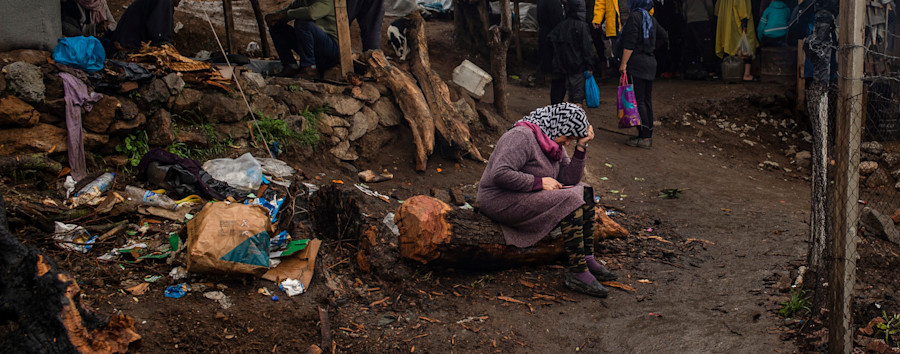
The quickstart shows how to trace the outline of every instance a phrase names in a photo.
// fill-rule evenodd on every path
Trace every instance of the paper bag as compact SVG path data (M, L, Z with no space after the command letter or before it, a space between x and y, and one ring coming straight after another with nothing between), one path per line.
M269 239L274 233L267 210L259 205L248 205L236 203L214 202L206 204L187 225L187 267L189 272L218 273L240 273L261 275L269 268Z
M305 289L309 287L313 274L317 253L320 247L321 241L317 239L312 239L303 250L281 259L281 264L265 273L261 278L278 283L288 278L298 280L302 283Z

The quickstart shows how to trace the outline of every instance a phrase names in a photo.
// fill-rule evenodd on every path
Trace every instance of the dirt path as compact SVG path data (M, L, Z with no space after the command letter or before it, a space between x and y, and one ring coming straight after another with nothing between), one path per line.
M688 256L678 267L655 262L633 264L618 273L639 290L635 296L615 290L606 301L578 296L578 301L537 311L524 321L516 316L499 318L489 327L524 334L525 351L584 350L592 352L765 352L794 350L794 344L779 340L779 319L772 313L773 291L762 281L776 270L787 271L791 262L804 259L808 196L808 184L784 178L778 172L760 171L750 159L742 161L715 155L716 150L690 141L690 136L669 131L665 122L658 129L652 151L623 146L624 136L608 132L601 132L590 147L587 179L603 196L604 202L631 214L644 213L659 221L659 225L645 225L644 228L667 229L687 238L697 238L715 242L693 256ZM724 99L775 88L768 85L727 86L717 83L659 81L655 86L657 117L672 115L678 102L702 97ZM604 100L599 109L590 110L592 123L614 130L613 111L608 100ZM658 191L664 188L686 188L680 199L670 200L657 198ZM503 314L503 307L485 307L485 312ZM616 190L628 196L619 200L607 190ZM601 97L612 97L612 87L605 86ZM694 98L679 94L687 89L698 93ZM653 284L636 283L635 279L649 279ZM539 90L523 97L543 96ZM520 104L513 111L525 113Z

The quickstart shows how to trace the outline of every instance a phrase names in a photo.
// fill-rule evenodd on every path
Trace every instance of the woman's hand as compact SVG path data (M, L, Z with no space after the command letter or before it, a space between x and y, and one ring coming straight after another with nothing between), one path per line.
M547 191L560 189L562 188L562 184L560 183L555 179L551 177L543 177L542 180L542 189Z
M578 143L582 145L587 145L594 137L594 133L592 124L591 126L590 124L587 130L587 136L578 139Z

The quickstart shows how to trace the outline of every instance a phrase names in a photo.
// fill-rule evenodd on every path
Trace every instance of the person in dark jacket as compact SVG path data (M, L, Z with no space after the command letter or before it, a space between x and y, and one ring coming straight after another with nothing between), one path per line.
M585 71L592 71L594 54L590 26L586 21L586 9L584 0L568 0L566 4L566 19L550 32L548 38L553 46L553 73L565 76L565 90L568 91L569 98L568 102L574 103L581 106L585 99ZM551 104L562 103L563 96L554 96L551 88Z
M333 0L294 0L288 7L265 16L269 31L283 68L276 76L292 77L297 76L309 79L318 79L320 70L325 70L337 64L340 58L337 37L337 30L335 9ZM299 55L299 66L293 55L294 51ZM287 23L294 20L293 26Z
M654 50L668 41L668 34L648 12L653 8L653 0L629 0L629 6L632 12L623 28L622 38L623 56L619 71L627 76L634 87L634 91L641 124L637 127L638 135L626 141L627 145L637 147L648 148L652 147L653 118L652 101L652 83L656 73L657 62L654 56Z
M135 0L125 11L119 21L115 31L110 34L109 38L121 48L128 50L135 50L140 48L144 42L148 42L152 45L159 45L173 42L174 26L174 9L180 4L181 0Z
M537 0L538 45L538 57L539 61L538 72L538 77L542 79L548 77L551 79L551 101L553 101L553 97L560 97L557 103L561 102L565 94L565 83L564 78L560 76L552 75L553 71L552 63L553 59L553 49L552 44L549 40L548 35L556 26L564 20L564 12L562 4L559 0Z

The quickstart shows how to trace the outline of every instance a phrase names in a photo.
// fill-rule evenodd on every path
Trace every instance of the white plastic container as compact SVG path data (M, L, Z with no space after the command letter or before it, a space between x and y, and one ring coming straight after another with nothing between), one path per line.
M481 98L484 94L484 89L486 85L492 81L492 76L473 63L465 59L461 64L454 69L452 78L454 83L464 88L477 98Z

